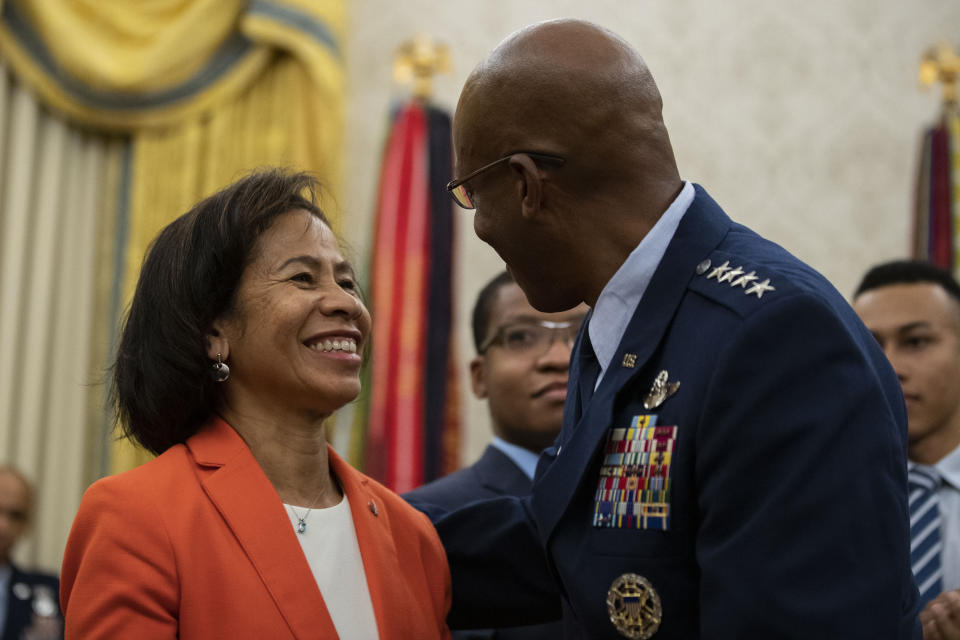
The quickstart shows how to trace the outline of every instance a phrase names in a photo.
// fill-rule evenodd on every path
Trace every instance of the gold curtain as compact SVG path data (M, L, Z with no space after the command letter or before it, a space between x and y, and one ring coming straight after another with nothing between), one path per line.
M13 78L0 60L0 304L0 460L19 466L36 485L36 521L30 536L15 549L15 558L26 566L38 566L54 571L58 568L68 532L82 492L104 455L103 438L98 436L104 409L92 384L101 378L107 347L106 335L96 327L103 326L111 295L111 280L99 278L113 261L113 223L126 144L123 139L84 132L45 111L30 92Z
M327 185L332 198L324 205L335 227L340 224L336 198L340 185L343 78L339 44L345 26L342 0L156 0L149 3L131 3L126 0L3 0L0 4L0 56L19 80L32 89L46 108L86 129L130 137L128 201L117 205L129 217L116 220L120 273L114 273L124 309L132 293L145 249L158 230L203 197L257 166L278 165L315 172ZM146 454L120 441L111 444L109 469L115 473L146 460ZM0 366L0 402L5 392L4 369ZM118 318L101 318L101 322L116 323Z

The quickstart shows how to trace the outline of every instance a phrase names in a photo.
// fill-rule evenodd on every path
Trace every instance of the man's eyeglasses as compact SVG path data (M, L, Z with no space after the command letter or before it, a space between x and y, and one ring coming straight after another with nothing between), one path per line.
M536 162L561 166L565 163L565 159L559 156L550 154L526 151L515 151L470 173L462 178L452 180L446 185L446 189L460 207L469 210L475 209L475 205L466 187L466 183L480 174L497 165L507 161L515 155L520 154L527 155Z
M479 352L484 355L488 349L495 344L500 346L507 351L515 353L532 353L541 354L546 352L558 338L562 340L569 346L573 345L583 320L582 318L572 321L559 322L545 321L518 321L504 324L480 346Z

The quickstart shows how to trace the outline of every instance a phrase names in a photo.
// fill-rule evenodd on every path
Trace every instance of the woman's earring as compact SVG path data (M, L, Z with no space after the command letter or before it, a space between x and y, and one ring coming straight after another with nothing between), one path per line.
M222 361L221 354L217 353L217 362L212 365L213 371L213 377L215 381L219 383L225 381L229 378L230 372L229 366Z

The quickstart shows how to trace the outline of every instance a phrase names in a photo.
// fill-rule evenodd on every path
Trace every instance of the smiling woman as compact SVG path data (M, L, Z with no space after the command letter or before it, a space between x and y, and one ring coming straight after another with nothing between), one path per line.
M159 456L147 465L95 483L85 495L68 541L61 576L67 635L86 638L310 637L315 638L448 638L445 619L450 600L450 580L443 551L429 522L394 494L344 463L324 441L323 420L359 394L362 354L371 323L350 266L316 201L317 182L308 175L268 171L252 174L198 204L159 233L146 258L120 342L114 370L113 398L124 433Z

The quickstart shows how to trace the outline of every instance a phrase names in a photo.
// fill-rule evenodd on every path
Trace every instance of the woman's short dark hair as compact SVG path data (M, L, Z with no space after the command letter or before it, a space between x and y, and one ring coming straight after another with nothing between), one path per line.
M330 225L317 203L320 183L309 174L274 169L255 171L204 200L164 228L153 241L144 260L132 302L123 329L113 370L111 398L122 432L156 455L192 436L215 411L219 395L207 350L207 338L216 319L234 309L237 290L245 267L254 259L253 250L260 235L281 215L295 209L304 209Z

